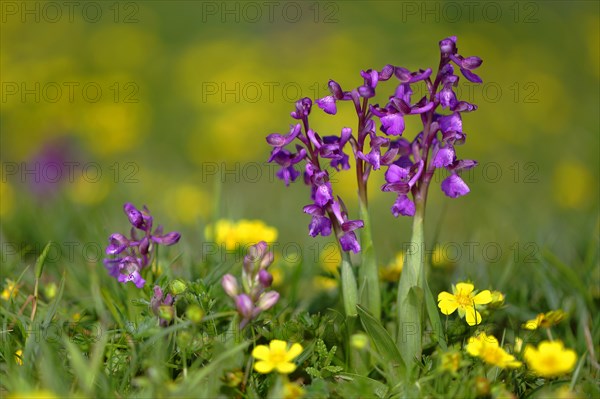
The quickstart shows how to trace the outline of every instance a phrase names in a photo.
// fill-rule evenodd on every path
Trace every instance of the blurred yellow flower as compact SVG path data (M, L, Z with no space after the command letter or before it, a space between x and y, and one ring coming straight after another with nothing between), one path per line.
M523 328L530 330L535 330L539 328L539 327L548 328L559 323L566 317L566 313L560 309L558 310L553 310L545 313L541 313L537 315L535 319L529 320L522 325Z
M501 307L504 303L505 299L505 295L502 292L498 291L491 291L491 301L489 305L496 308Z
M82 174L72 182L66 182L66 192L69 199L75 203L85 205L94 205L103 201L107 196L110 190L109 188L108 181L109 177L103 176L101 170L98 175L95 175L96 172L90 172L89 176L84 174Z
M0 293L0 298L7 301L12 297L13 299L18 293L18 287L14 281L10 279L5 279L6 284L1 294Z
M464 319L465 315L467 323L471 326L480 324L482 320L481 315L475 308L476 305L489 304L492 300L491 292L487 289L477 294L474 291L474 285L469 283L459 283L452 287L453 294L443 291L438 296L438 306L443 314L449 315L458 309L459 316Z
M520 353L523 347L523 341L521 338L517 337L516 336L513 348L515 353Z
M403 268L404 260L404 252L400 251L396 255L394 259L385 267L379 269L379 274L380 280L390 282L398 282L401 273Z
M597 183L589 170L581 163L577 161L566 161L564 160L559 162L555 168L553 176L553 186L554 198L561 207L577 209L589 203L590 199L593 195L592 190L595 186L597 189Z
M305 392L303 388L299 385L295 383L289 382L285 382L284 386L283 387L283 399L299 399L303 397L304 397Z
M338 279L325 276L322 276L318 275L313 278L313 285L318 289L324 291L331 291L335 290L338 286Z
M15 352L15 361L19 366L23 365L23 351L20 349Z
M3 178L0 182L0 199L1 197L0 205L0 217L4 217L8 216L11 212L14 205L14 191L11 185L6 181Z
M288 350L288 345L285 341L277 340L272 340L269 344L269 346L263 345L259 345L254 348L251 355L258 360L254 365L254 369L258 372L263 374L267 374L274 370L282 374L288 374L294 372L297 366L292 362L297 356L301 354L303 349L301 345L295 342Z
M216 242L220 245L224 245L227 251L241 250L250 245L255 244L260 241L264 241L270 243L275 242L278 236L278 232L276 228L266 225L263 221L257 220L249 220L243 219L236 222L228 219L221 219L205 228L205 236L207 240Z
M443 269L453 269L456 265L456 263L450 260L446 254L446 252L443 246L439 244L436 244L433 249L431 256L431 265L436 268Z
M164 207L169 216L178 222L190 225L196 224L199 218L210 214L211 210L211 201L209 195L204 191L198 188L196 185L184 183L169 191L165 196Z
M129 150L137 146L150 120L150 114L143 103L121 103L111 102L107 103L99 102L83 112L82 113L81 129L88 143L89 150L100 156L106 156Z
M339 270L342 260L340 251L338 245L333 243L329 243L324 246L322 251L319 252L319 261L322 269L332 275L337 276L339 275Z
M37 390L39 391L18 392L9 394L7 398L10 399L59 399L59 396L49 391L43 390Z
M269 271L273 277L272 286L276 287L280 286L283 281L284 276L284 272L280 266L279 264L275 264L270 267L269 266Z
M361 333L357 333L352 335L350 339L350 343L351 347L355 349L362 350L366 348L369 344L369 337L365 334Z
M497 339L493 336L489 336L484 333L480 333L479 335L469 338L466 348L467 352L471 355L480 358L487 363L502 368L515 368L519 367L523 364L514 358L514 356L509 354L500 347Z
M460 352L456 351L443 352L440 358L440 366L439 366L442 371L447 371L453 374L459 370L461 361L461 356Z
M542 341L537 348L527 345L524 351L524 357L529 368L536 374L543 377L549 378L556 377L571 372L575 366L577 359L577 354L572 349L565 349L561 341Z

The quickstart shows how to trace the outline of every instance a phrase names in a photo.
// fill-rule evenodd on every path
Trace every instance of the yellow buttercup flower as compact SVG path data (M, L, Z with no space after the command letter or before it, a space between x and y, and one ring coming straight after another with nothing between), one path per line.
M548 328L561 322L566 316L565 312L560 309L538 314L535 319L529 320L522 325L523 328L530 330L535 330L539 328L539 327Z
M522 363L516 360L514 356L509 354L500 347L496 338L481 332L478 336L469 338L466 348L467 352L471 355L480 358L487 363L502 368L515 368L520 367Z
M212 240L221 245L224 245L227 251L242 250L247 246L255 244L261 241L269 243L276 241L278 234L277 228L266 225L263 221L257 220L249 220L243 219L236 222L226 219L222 219L217 221L214 225L208 226L205 230L205 235L208 240Z
M575 366L577 359L577 354L572 349L565 349L561 341L542 341L537 348L527 345L524 352L524 357L529 368L537 375L548 378L554 377L571 372Z
M381 280L391 282L398 282L401 273L403 269L404 259L404 252L401 251L397 253L394 259L385 267L379 269L379 276Z
M458 309L459 316L462 318L466 316L467 323L471 326L480 324L482 320L480 313L476 310L475 305L489 304L492 300L492 296L490 290L484 290L475 295L474 285L469 283L459 283L452 287L453 294L443 291L438 296L438 306L443 314L447 315L451 314Z
M299 355L300 355L303 349L301 345L295 342L288 350L288 346L285 341L277 340L272 340L269 344L269 346L263 345L256 346L252 352L252 356L258 360L253 367L258 373L267 374L274 370L282 374L289 374L296 370L296 365L291 361Z
M0 292L0 298L7 301L12 297L15 298L18 292L18 287L14 281L10 279L6 279L6 285L2 292L1 294Z

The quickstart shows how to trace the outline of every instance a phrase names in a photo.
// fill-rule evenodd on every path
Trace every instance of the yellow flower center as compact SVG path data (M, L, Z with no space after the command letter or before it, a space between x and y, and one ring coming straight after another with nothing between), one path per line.
M470 294L465 294L461 292L460 292L455 295L456 300L460 306L461 307L465 308L466 307L473 307L473 302L472 295Z
M561 364L558 364L557 359L555 356L543 356L541 360L541 362L547 369L551 370L555 370L559 368Z
M276 365L282 363L286 362L286 352L278 351L271 351L270 354L269 359L271 363Z

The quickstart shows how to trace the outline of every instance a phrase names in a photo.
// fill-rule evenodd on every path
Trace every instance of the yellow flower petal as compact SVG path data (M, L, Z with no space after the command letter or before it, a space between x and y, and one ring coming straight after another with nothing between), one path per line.
M285 353L287 350L287 344L285 341L279 340L272 340L269 345L269 348L271 352L281 352Z
M438 307L439 307L442 313L448 315L453 313L458 307L458 303L454 300L443 300L438 303Z
M255 363L254 367L257 372L264 374L270 373L273 370L274 366L271 362L265 361L259 361Z
M484 290L479 293L473 298L473 302L476 304L487 304L491 302L492 302L492 296L490 291L488 290Z
M296 366L294 363L288 362L283 362L285 363L281 363L277 364L276 368L278 372L284 374L288 374L296 370Z
M292 360L302 353L303 348L300 344L296 343L294 343L289 350L286 355L286 360L290 361Z
M464 309L466 310L466 321L468 325L473 326L481 323L482 319L481 314L472 307Z
M268 360L270 356L270 351L268 347L264 345L258 345L253 349L252 354L253 357L259 360Z
M438 301L447 300L455 300L455 296L445 291L438 293Z
M456 291L455 293L456 295L460 294L465 295L469 295L474 289L474 285L469 283L457 283L455 287L456 287Z

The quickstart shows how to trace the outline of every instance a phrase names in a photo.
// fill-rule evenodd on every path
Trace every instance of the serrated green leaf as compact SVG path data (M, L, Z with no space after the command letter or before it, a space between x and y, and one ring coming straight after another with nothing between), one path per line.
M308 367L304 369L311 377L316 378L321 378L321 374L320 371L313 367Z

